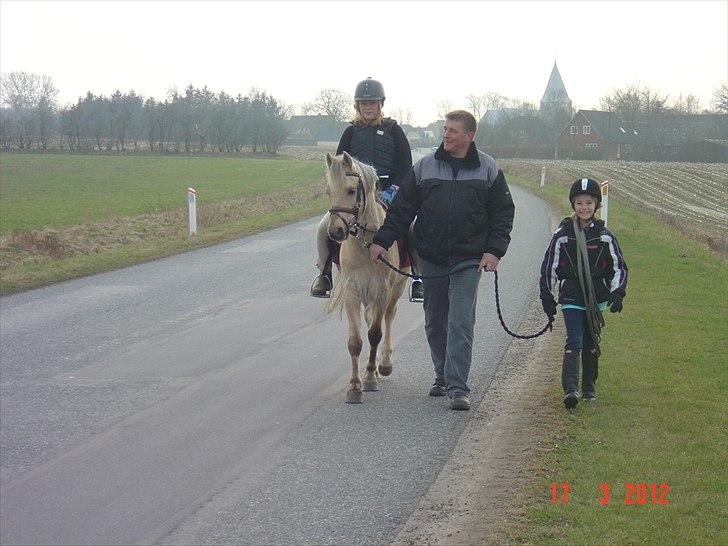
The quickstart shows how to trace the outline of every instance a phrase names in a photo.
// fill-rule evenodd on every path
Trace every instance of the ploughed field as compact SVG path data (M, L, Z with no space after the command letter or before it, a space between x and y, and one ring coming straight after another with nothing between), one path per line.
M528 181L530 185L539 185L542 167L546 166L546 186L557 184L566 188L575 180L587 176L600 182L609 180L610 208L623 202L643 211L652 213L662 220L677 227L687 234L704 240L715 250L728 251L728 241L726 226L728 222L728 163L677 163L551 160L521 159L499 159L498 163L507 175Z

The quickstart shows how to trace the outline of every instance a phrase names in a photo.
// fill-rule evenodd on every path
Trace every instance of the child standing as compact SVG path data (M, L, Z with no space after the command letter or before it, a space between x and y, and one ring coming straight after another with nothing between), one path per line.
M594 218L595 213L601 204L601 191L597 181L583 177L572 184L568 197L575 215L563 219L548 245L541 267L540 286L540 296L545 313L552 319L556 316L557 303L551 291L558 281L558 302L561 306L567 334L562 366L562 385L565 395L563 401L567 409L575 407L578 402L578 373L581 360L583 400L596 401L595 381L598 375L599 333L603 320L601 313L609 306L611 313L622 312L622 301L625 296L628 270L616 238L605 226L604 221Z

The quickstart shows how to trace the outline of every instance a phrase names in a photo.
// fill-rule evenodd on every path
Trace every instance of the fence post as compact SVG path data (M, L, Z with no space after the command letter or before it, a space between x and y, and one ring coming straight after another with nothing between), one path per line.
M547 166L543 166L541 172L540 186L541 188L544 187L545 183L546 167Z
M600 217L604 222L606 227L608 219L608 179L600 183L602 195L602 204L600 213Z
M196 190L191 187L187 187L188 200L189 222L189 231L190 235L194 235L197 231L196 208Z

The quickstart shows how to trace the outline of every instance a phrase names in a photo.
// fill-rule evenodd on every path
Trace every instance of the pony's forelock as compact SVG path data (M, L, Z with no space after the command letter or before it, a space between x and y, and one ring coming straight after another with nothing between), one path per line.
M364 163L360 162L352 157L352 170L360 174L363 185L366 192L371 192L375 191L378 177L374 168ZM346 174L347 170L344 164L344 157L343 154L332 158L330 167L328 167L326 175L329 183L338 186L343 185L348 178Z

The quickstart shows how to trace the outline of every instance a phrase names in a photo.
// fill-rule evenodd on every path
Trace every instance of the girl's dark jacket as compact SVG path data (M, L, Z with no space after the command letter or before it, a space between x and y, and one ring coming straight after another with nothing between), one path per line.
M395 120L385 117L380 125L349 125L344 131L340 139L336 154L339 155L345 151L358 160L374 167L380 179L379 189L383 191L393 184L399 186L412 167L412 158L410 146L405 133Z
M563 219L552 237L541 264L540 289L540 297L544 302L553 298L552 294L554 286L558 281L558 303L563 304L572 304L584 306L583 296L578 280L576 250L576 242L572 218L568 217ZM621 298L625 297L628 274L628 269L616 238L605 226L602 220L594 219L585 231L590 270L597 302L607 302L611 294Z
M440 146L434 154L426 156L416 163L402 185L387 213L384 224L375 234L373 242L388 249L394 241L405 237L412 221L417 218L414 229L414 245L421 257L436 264L451 265L470 259L480 260L485 252L500 258L505 254L509 244L514 214L514 204L503 174L497 167L493 158L480 151L472 144L463 160L455 159Z

